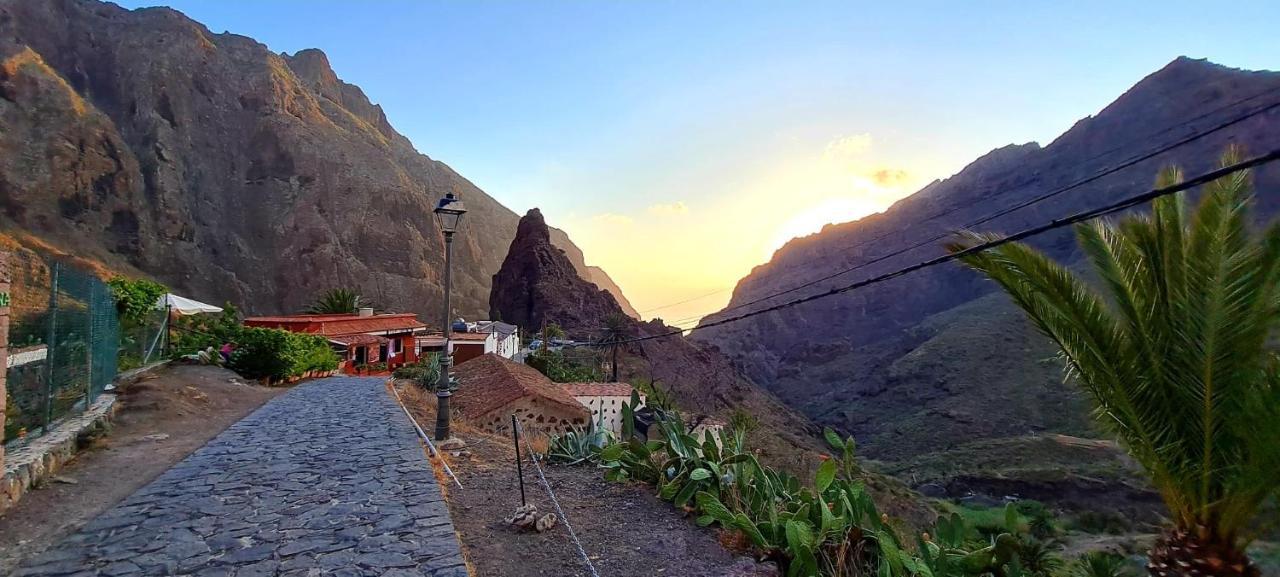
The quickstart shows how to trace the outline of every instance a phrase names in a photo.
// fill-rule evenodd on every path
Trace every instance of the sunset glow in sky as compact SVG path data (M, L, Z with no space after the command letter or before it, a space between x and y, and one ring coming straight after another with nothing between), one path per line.
M566 229L591 262L607 270L638 309L672 322L716 310L727 302L733 284L789 239L873 213L996 147L1035 140L1046 144L1082 117L1095 113L1133 84L1181 54L1244 68L1280 69L1280 2L1244 0L1219 9L1196 2L786 2L746 0L601 2L596 0L343 2L332 0L234 2L127 0L125 7L170 4L218 33L225 30L254 37L279 53L315 47L325 51L340 78L360 86L422 153L445 162L517 213L539 206L550 224Z

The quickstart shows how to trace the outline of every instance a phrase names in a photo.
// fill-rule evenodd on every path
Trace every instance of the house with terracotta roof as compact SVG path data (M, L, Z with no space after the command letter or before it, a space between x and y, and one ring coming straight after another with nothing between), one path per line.
M316 334L327 338L341 359L340 370L346 373L367 372L371 366L385 366L386 370L417 361L416 335L426 330L426 326L412 313L393 313L375 314L372 309L363 308L356 314L315 314L251 317L244 319L245 326L280 329L302 333Z
M583 382L581 383L560 383L559 386L580 403L587 407L592 413L592 422L598 424L615 433L622 433L622 409L630 400L634 389L630 384L617 382L602 383L598 382ZM646 398L642 393L640 397L642 405Z
M452 398L454 407L463 419L475 426L491 433L510 435L511 416L515 415L524 430L555 434L562 433L575 428L586 429L591 423L591 411L561 387L533 368L500 356L489 352L457 366L452 373L458 380L458 387Z

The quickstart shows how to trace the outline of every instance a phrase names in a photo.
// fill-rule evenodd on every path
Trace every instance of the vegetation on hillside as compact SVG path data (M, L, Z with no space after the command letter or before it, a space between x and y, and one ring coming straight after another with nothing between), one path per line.
M1252 196L1247 172L1240 171L1204 186L1198 206L1190 212L1185 193L1156 199L1150 214L1132 215L1115 222L1100 221L1076 228L1081 248L1099 276L1105 293L1099 292L1069 270L1025 244L1013 243L963 256L964 262L998 282L1036 325L1058 345L1072 375L1093 400L1098 424L1119 438L1127 450L1146 470L1169 510L1173 526L1162 534L1150 552L1149 569L1152 575L1260 575L1244 552L1254 537L1253 524L1259 508L1280 486L1280 358L1269 344L1280 316L1280 225L1255 234L1248 217ZM956 252L996 237L969 233L966 239L949 247ZM1163 171L1158 184L1165 187L1181 180L1177 169ZM1232 148L1221 159L1224 166L1240 161L1240 150Z

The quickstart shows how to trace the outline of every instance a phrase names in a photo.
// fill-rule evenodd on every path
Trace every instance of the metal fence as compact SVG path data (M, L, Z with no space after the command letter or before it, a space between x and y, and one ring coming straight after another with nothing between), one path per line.
M121 327L113 296L109 288L95 275L54 260L13 280L7 390L8 400L3 438L7 441L44 433L58 419L81 412L88 407L115 377L121 349Z

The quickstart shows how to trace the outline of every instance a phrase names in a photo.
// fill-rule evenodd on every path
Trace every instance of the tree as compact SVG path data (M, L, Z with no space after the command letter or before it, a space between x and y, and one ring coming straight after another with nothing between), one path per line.
M310 314L350 314L355 313L363 306L370 306L357 291L345 288L336 288L326 291L318 296L308 309Z
M1148 555L1150 575L1260 576L1243 551L1253 539L1249 527L1260 506L1280 485L1280 359L1267 343L1280 319L1280 226L1272 225L1258 235L1249 227L1248 214L1252 196L1247 173L1240 171L1205 185L1197 209L1188 215L1188 201L1182 193L1157 199L1150 214L1077 226L1078 243L1101 280L1105 297L1066 268L1024 244L1012 243L962 256L962 261L996 281L1041 330L1059 346L1070 373L1093 399L1097 421L1117 436L1148 473L1170 511L1173 526L1163 532ZM994 237L969 233L948 248L955 253ZM1161 174L1159 186L1171 185L1182 178L1175 168ZM1239 161L1240 152L1233 148L1222 158L1223 166Z
M621 313L611 313L604 318L604 326L600 329L598 344L611 350L611 381L618 382L618 350L631 334L631 324L630 319Z
M566 334L562 328L558 324L552 323L546 323L542 331L542 335L544 343L552 339L560 339L565 338Z

